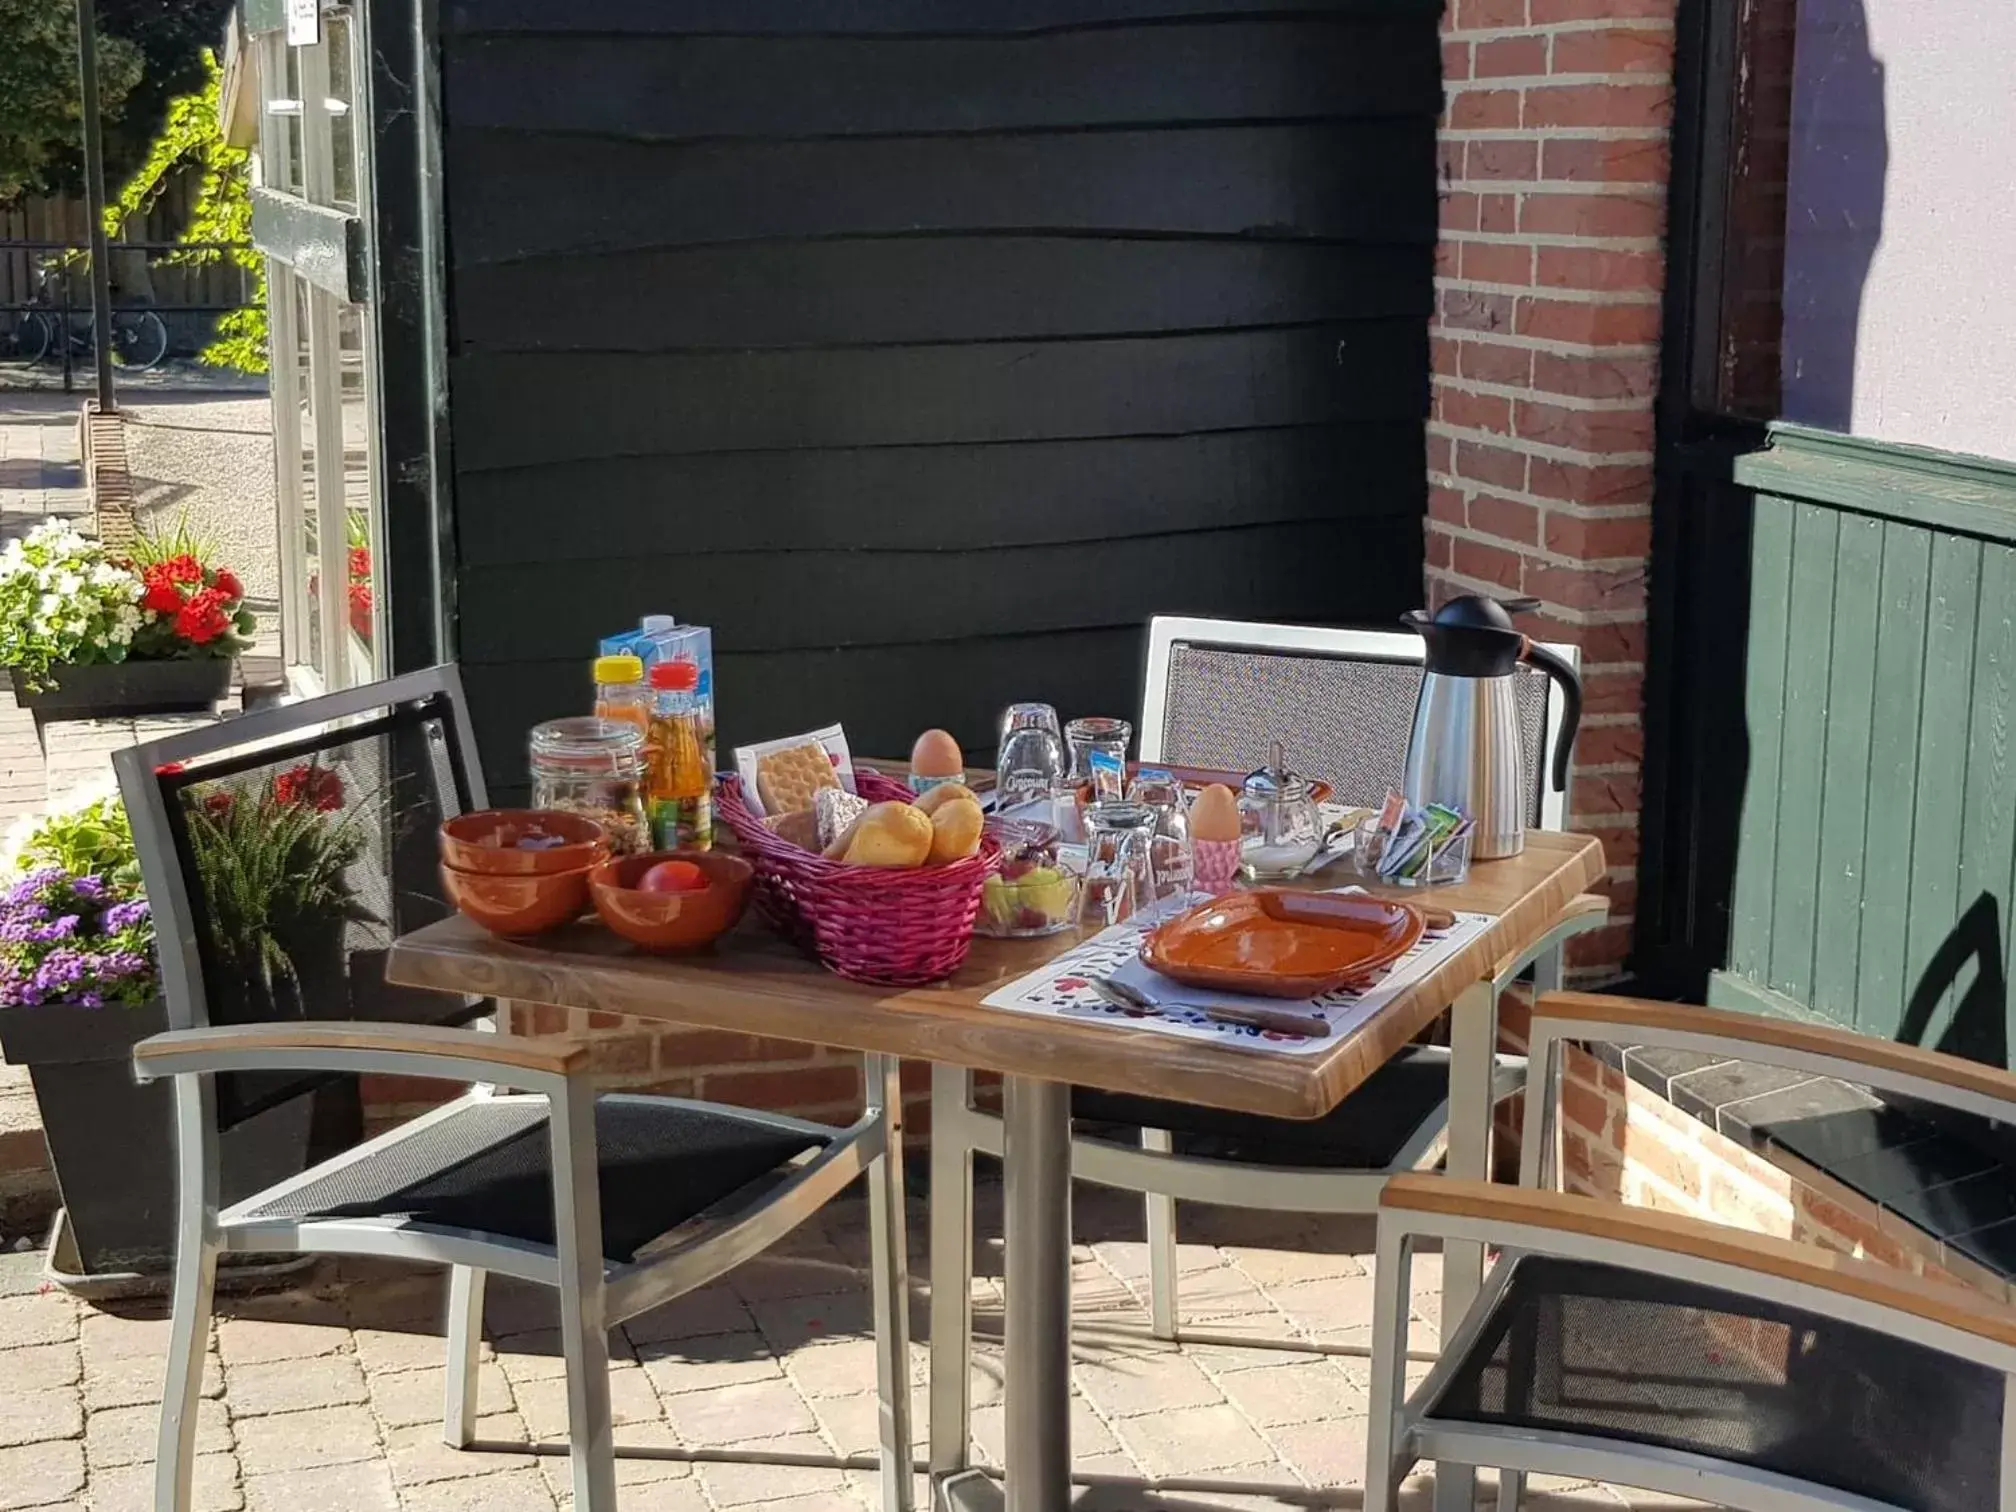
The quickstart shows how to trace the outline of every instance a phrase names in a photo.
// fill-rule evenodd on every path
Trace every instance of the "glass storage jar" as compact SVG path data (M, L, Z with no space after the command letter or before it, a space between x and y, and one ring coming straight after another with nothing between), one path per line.
M614 855L641 853L649 848L644 799L646 763L646 733L634 724L583 716L548 721L533 727L530 742L531 806L564 810L591 818L603 826Z

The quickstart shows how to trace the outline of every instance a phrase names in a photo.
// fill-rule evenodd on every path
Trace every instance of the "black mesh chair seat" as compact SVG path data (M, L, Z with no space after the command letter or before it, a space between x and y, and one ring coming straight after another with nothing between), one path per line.
M258 1207L250 1216L297 1219L398 1218L418 1224L469 1229L548 1246L556 1240L546 1108L541 1099L502 1098L472 1104L401 1139L378 1154L349 1164ZM642 1098L608 1097L597 1102L596 1129L605 1258L615 1263L628 1263L645 1244L828 1140L716 1109L699 1109Z
M1380 1170L1392 1164L1420 1129L1447 1102L1448 1054L1430 1047L1410 1047L1385 1064L1325 1117L1313 1120L1289 1120L1083 1088L1073 1089L1073 1118L1091 1123L1145 1127L1172 1132L1178 1154L1287 1167Z
M1922 1512L1977 1512L1996 1505L2004 1381L1995 1371L1872 1330L1700 1285L1603 1265L1526 1255L1506 1260L1515 1268L1476 1339L1426 1413L1426 1420L1570 1433L1691 1452Z

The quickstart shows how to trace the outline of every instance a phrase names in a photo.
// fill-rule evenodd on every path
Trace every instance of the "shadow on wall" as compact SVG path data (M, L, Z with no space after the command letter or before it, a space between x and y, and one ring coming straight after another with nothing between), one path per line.
M1854 414L1856 355L1864 288L1882 232L1889 151L1882 60L1872 54L1864 0L1800 0L1786 192L1780 411L1785 419L1829 430L1850 431Z

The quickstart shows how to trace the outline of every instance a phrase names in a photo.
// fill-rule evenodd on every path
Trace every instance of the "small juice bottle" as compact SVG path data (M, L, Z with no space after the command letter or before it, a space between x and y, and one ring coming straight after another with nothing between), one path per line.
M602 719L633 724L648 733L650 722L649 704L643 661L633 653L599 656L592 665L595 690L594 716Z
M711 809L712 769L706 757L697 692L699 669L695 662L682 658L654 663L650 671L651 713L649 744L651 755L647 799L656 849L711 849L713 828Z

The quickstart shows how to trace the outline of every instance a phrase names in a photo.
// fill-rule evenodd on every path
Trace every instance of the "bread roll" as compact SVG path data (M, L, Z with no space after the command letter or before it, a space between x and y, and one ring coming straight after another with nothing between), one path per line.
M934 831L930 818L911 804L897 801L875 803L856 821L842 859L849 864L894 868L920 866L931 853Z
M977 802L966 799L940 803L930 815L933 837L928 858L929 864L939 864L971 857L978 851L985 817Z
M978 804L978 796L961 782L947 782L932 788L915 799L914 806L927 815L934 815L941 804L960 799Z

